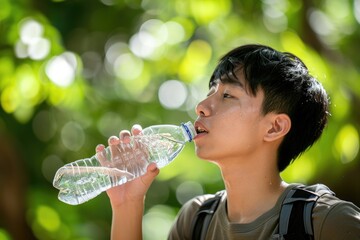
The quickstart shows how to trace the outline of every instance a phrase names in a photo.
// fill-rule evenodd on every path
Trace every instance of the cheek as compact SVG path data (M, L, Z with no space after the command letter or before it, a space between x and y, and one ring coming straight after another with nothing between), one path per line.
M221 138L226 140L222 141L226 141L229 148L234 148L251 149L255 142L259 141L261 136L259 134L259 120L258 115L253 112L242 112L233 115L229 115L229 117L223 123L221 127L223 131L220 134Z

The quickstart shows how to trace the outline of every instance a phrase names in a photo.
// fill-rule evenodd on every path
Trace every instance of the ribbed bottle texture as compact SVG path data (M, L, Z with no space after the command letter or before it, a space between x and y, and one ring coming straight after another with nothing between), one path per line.
M142 135L132 136L129 144L122 143L115 146L108 147L90 158L82 159L65 165L56 172L53 182L54 187L59 188L59 199L64 202L73 205L81 204L95 197L104 191L112 187L120 185L132 180L144 174L149 163L156 162L158 167L161 168L169 164L180 152L183 149L186 142L190 142L196 134L195 130L191 122L188 122L179 126L173 125L156 125L143 129Z

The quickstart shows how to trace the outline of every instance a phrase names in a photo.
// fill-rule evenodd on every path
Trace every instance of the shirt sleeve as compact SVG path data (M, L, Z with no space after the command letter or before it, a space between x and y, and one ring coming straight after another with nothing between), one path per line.
M327 210L323 217L318 226L318 231L316 231L316 226L314 226L315 230L318 234L319 237L315 239L325 240L360 239L360 210L357 206L350 202L340 201L335 204L329 205Z
M185 240L190 240L192 234L191 230L192 222L194 218L197 211L205 200L209 198L214 195L201 195L203 196L196 197L190 200L183 205L175 220L175 221L171 228L168 236L168 240L176 240L180 239Z

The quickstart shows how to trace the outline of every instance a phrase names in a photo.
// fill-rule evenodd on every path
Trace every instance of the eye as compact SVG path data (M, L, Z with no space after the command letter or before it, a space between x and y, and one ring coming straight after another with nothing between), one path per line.
M226 93L224 93L223 96L223 98L232 98L232 96L230 94Z

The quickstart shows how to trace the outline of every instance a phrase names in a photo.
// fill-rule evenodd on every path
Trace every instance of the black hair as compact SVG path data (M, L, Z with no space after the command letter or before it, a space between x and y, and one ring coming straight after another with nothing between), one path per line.
M264 98L262 106L262 112L264 115L270 112L281 113L287 114L291 120L291 129L284 138L278 149L278 168L281 173L288 165L319 139L327 122L329 114L329 100L326 92L323 87L309 72L306 66L299 58L292 54L287 52L280 52L268 46L254 44L241 46L232 50L221 58L211 77L209 85L211 86L218 80L226 82L238 82L236 71L242 70L245 78L245 88L249 94L255 96L260 87L264 93Z

